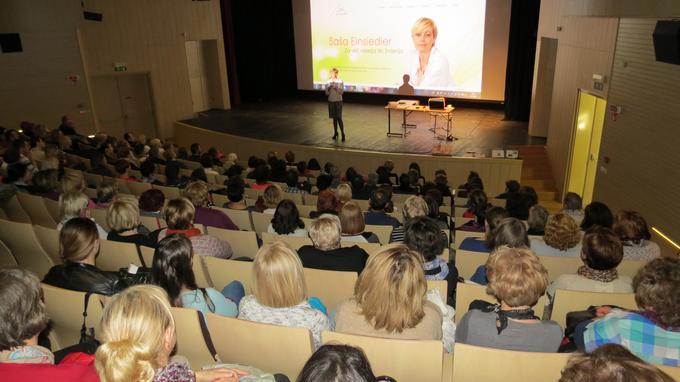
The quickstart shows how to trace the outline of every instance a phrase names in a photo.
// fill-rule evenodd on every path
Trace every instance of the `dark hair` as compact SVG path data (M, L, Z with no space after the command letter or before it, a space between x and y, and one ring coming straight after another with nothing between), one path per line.
M289 150L284 154L286 162L289 163L293 163L295 160L295 154L290 150Z
M402 190L411 190L411 185L410 178L409 174L405 173L402 173L399 177L399 186L398 188Z
M145 147L144 143L138 143L134 146L133 151L133 152L136 158L144 154L144 151Z
M528 215L528 210L534 205L538 204L538 196L534 188L530 186L522 186L519 190L519 194L525 207Z
M507 218L502 220L499 224L491 233L487 238L487 246L492 250L493 250L504 245L514 248L521 247L529 247L529 241L527 232L524 223L515 218Z
M188 153L186 148L184 147L180 147L177 151L177 158L180 159L187 160L188 158Z
M491 206L485 211L486 221L489 227L489 231L493 231L500 223L503 220L510 217L509 212L505 208L497 206Z
M620 211L616 213L613 226L613 230L623 242L630 242L636 245L640 245L645 240L651 240L651 234L649 231L647 223L642 215L634 211ZM33 183L36 183L34 175Z
M192 266L193 256L192 244L189 238L183 235L178 234L174 234L166 237L161 240L154 252L152 269L151 270L152 282L165 290L168 294L171 306L182 307L181 292L182 287L192 290L198 290ZM210 311L215 311L214 306L205 293L204 298L208 304Z
M117 160L114 166L117 174L122 175L130 168L130 163L125 159L121 159Z
M305 364L297 378L296 382L375 382L376 378L372 370L369 362L363 351L359 348L346 345L327 344L320 347L309 359Z
M204 168L200 167L193 170L190 177L192 181L202 181L207 183L207 176L205 172Z
M584 213L584 217L582 222L580 226L583 231L587 230L593 226L598 225L607 228L612 228L613 222L613 216L610 210L605 203L598 202L593 202L586 206Z
M465 185L465 189L469 191L476 189L484 190L483 182L481 178L477 172L471 171L470 172Z
M163 192L157 189L150 189L145 191L140 195L139 200L139 207L141 211L152 212L156 212L161 211L164 205L165 199Z
M568 192L565 196L563 204L564 209L569 210L581 210L582 208L582 198L577 194L573 192Z
M180 167L178 163L174 161L170 161L172 162L168 162L165 168L165 175L168 182L174 181L178 180L180 172Z
M298 228L304 228L304 222L301 220L298 209L293 201L288 199L284 199L277 206L274 216L271 221L273 229L277 234L286 235L294 232Z
M514 180L509 180L505 182L506 188L509 193L514 193L518 192L520 188L520 184L518 181Z
M327 189L319 192L317 200L317 212L326 212L333 211L337 213L341 207L340 202L335 193L331 190Z
M299 178L298 173L296 170L292 169L286 171L286 182L287 186L292 187L297 187Z
M372 191L370 196L369 205L372 210L381 211L385 210L391 199L388 196L387 191L381 188Z
M230 202L238 202L243 200L243 195L245 191L245 183L239 175L234 177L230 177L227 182L227 196Z
M319 192L327 189L331 186L333 178L330 175L326 174L322 174L317 177L317 180L316 185L319 191Z
M418 178L421 174L420 166L415 162L411 162L408 167L409 171L411 170L415 170L417 174Z
M584 263L590 268L598 270L608 270L616 268L623 259L623 246L621 242L611 229L599 226L593 226L585 232L582 243L582 255Z
M307 170L307 166L306 162L302 161L301 161L296 164L296 168L297 168L299 174L304 175Z
M355 167L348 167L345 174L346 180L351 183L355 177L359 176L358 172L353 168Z
M404 243L413 250L421 254L426 262L433 261L437 256L442 254L446 244L440 229L436 221L428 217L422 216L413 218L406 222L405 227Z
M198 154L199 150L199 146L200 147L198 143L192 143L190 146L190 150L192 155L194 155Z
M155 172L156 168L156 166L152 161L147 159L140 164L140 171L143 177L148 177Z
M19 181L25 177L29 167L27 163L16 162L9 165L7 169L7 176L5 179L5 183L13 183Z
M25 341L37 335L47 327L49 320L46 311L39 279L30 271L18 268L10 267L0 269L0 306L3 306L0 310L0 351L5 351L16 347L23 346Z
M430 188L425 192L424 199L428 205L428 215L432 218L438 218L439 214L439 209L443 202L443 197L441 191L435 188Z
M351 182L351 187L354 193L355 193L363 189L365 184L364 180L362 176L356 176Z
M213 157L210 153L205 153L201 156L200 161L200 163L203 168L211 168L214 166L214 162Z
M92 168L97 168L103 166L106 162L106 157L104 152L102 151L98 151L94 153L90 159Z
M334 167L333 163L329 162L326 162L324 165L324 171L326 174L330 174L332 166L333 167Z
M388 169L384 166L381 166L377 168L376 172L378 176L378 184L391 184L390 173Z
M57 190L59 186L59 179L58 170L54 169L47 169L35 173L32 179L32 183L35 188L36 192L44 193L53 192Z
M307 167L309 170L318 171L321 169L318 160L315 158L310 158L308 162L307 163Z
M253 155L249 157L247 163L249 168L253 168L254 169L258 163L258 158L255 156Z
M486 216L486 211L489 205L487 196L483 190L479 189L473 189L469 194L467 206L467 210L475 214L477 223L480 225L484 224Z
M269 178L270 171L268 166L264 164L259 164L253 171L254 176L257 184L262 184L267 182Z
M231 178L236 176L240 177L244 171L243 167L238 164L233 164L235 165L230 166L224 174Z

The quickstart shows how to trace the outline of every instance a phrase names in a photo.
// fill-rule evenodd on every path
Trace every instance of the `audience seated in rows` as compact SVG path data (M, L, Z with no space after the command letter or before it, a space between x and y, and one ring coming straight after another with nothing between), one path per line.
M388 209L391 210L392 203L391 200L391 194L388 190L381 188L372 191L369 203L369 211L364 213L365 222L369 225L391 225L394 229L401 226L399 220L388 214Z
M543 321L536 317L532 308L544 293L548 285L548 272L534 253L527 248L515 248L504 246L492 251L486 263L486 272L488 279L487 292L496 298L497 303L493 304L482 302L472 304L471 309L462 318L457 327L456 342L479 346L522 351L545 352L557 352L564 333L555 321Z
M226 242L218 239L212 236L203 234L200 229L194 227L194 223L195 209L192 203L185 198L170 200L164 210L165 219L168 227L157 232L159 241L168 235L179 234L186 236L191 240L194 253L201 256L209 256L228 259L234 255L231 246Z
M224 212L210 208L211 202L211 198L207 184L200 181L189 183L182 192L182 196L186 198L193 204L195 211L194 223L214 227L231 230L237 230L239 229Z
M485 216L484 222L485 232L484 238L468 237L463 240L460 245L460 249L463 250L478 252L489 252L492 248L494 239L493 234L496 228L504 219L509 218L509 214L505 208L496 206L490 206L484 214Z
M128 286L125 280L120 278L117 272L102 271L96 267L96 258L100 249L100 241L95 223L88 218L76 217L66 222L62 228L59 237L59 255L63 260L63 264L53 266L44 278L43 282L50 285L66 289L108 295L112 295L119 292Z
M577 224L571 216L563 213L559 213L549 217L545 227L545 231L542 239L531 239L530 245L532 250L540 256L558 256L573 257L580 256L581 252L581 239L582 233Z
M283 199L278 205L271 221L267 229L268 232L274 234L301 237L308 237L308 232L305 228L305 225L301 218L298 210L294 202L288 199Z
M186 236L175 234L166 237L159 242L154 254L152 270L152 277L153 283L163 288L168 294L171 306L196 309L204 314L209 312L225 316L234 317L238 316L238 304L245 293L242 283L234 281L224 287L221 293L213 288L199 288L196 283L195 277L192 267L194 255L191 242Z
M369 255L362 249L356 245L349 247L341 247L341 232L342 232L340 219L336 215L324 214L314 221L309 230L309 235L312 241L313 245L306 245L301 247L298 252L301 261L304 267L309 268L339 271L348 271L361 273L364 268Z
M316 298L309 298L305 281L302 264L297 254L281 241L263 245L256 254L253 265L253 273L254 289L253 294L245 296L240 302L238 319L295 327L304 327L311 331L315 347L319 347L321 343L321 333L331 327L325 308L320 300Z
M365 225L364 215L360 208L356 203L349 201L343 205L338 216L340 220L342 231L341 241L346 242L356 242L379 243L379 239L374 233L365 231L366 223Z

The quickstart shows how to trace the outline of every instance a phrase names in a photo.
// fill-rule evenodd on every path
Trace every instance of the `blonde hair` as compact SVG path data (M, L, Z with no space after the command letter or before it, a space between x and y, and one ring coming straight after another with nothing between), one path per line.
M252 275L254 283L254 294L258 302L269 307L280 308L297 305L307 298L307 289L302 264L296 252L280 240L270 244L263 245L258 251L254 259Z
M59 204L60 206L60 216L62 220L67 218L80 216L82 210L88 207L89 202L89 198L83 193L79 191L72 191L61 194Z
M533 306L544 293L548 285L548 272L534 252L526 248L513 248L506 246L501 246L490 254L486 263L488 283L486 290L488 294L493 295L500 302L504 302L511 307L516 307L526 305Z
M123 197L121 198L117 198L108 207L106 219L107 223L111 230L119 232L133 229L139 226L141 222L140 214L137 200L129 197Z
M113 181L103 181L97 188L97 199L98 203L107 202L111 202L118 192L118 184Z
M100 336L102 343L95 355L95 366L102 382L125 382L136 381L149 382L153 380L155 375L155 369L162 367L163 360L159 359L166 340L166 331L171 330L174 334L175 326L167 294L161 287L149 285L139 285L131 287L120 293L113 296L105 308L101 322Z
M574 219L569 215L562 213L558 213L548 218L545 228L543 239L545 243L551 247L564 251L576 246L581 240L581 233L580 228Z
M309 235L315 247L321 250L326 251L335 249L339 247L342 233L341 222L337 216L329 214L323 214L313 222L309 230Z
M344 204L351 201L352 199L352 190L351 186L345 183L341 183L343 184L338 185L335 192L337 197L342 204Z
M210 201L208 185L205 182L199 181L188 184L182 193L183 197L188 199L195 207L207 207Z
M361 309L362 316L378 330L383 328L387 331L400 333L405 329L415 327L425 316L424 307L427 284L424 276L422 258L418 253L410 249L405 244L392 244L383 247L368 259L366 266L360 275L355 285L354 298Z
M349 235L356 235L362 233L365 229L365 222L362 210L355 202L347 202L342 208L338 216L341 224L342 234Z
M80 174L72 172L66 172L62 177L60 187L62 193L67 193L73 191L84 191L85 185L84 178Z
M265 204L266 208L276 208L282 199L283 192L280 186L276 184L271 184L264 190L263 195L263 200Z
M406 199L403 206L403 215L405 221L410 220L412 218L422 216L427 216L429 209L426 201L420 196L413 195Z
M436 24L432 19L425 17L420 17L414 24L411 31L413 35L415 33L425 31L429 29L432 30L434 40L436 40L438 34L438 30Z
M167 223L168 228L181 230L188 229L192 227L195 215L195 208L191 202L186 198L180 198L171 200L170 200L163 210L163 214Z

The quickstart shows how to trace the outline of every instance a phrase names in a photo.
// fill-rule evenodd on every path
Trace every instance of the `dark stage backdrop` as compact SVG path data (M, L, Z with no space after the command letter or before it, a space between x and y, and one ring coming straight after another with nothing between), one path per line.
M513 0L512 5L506 78L505 101L505 116L507 120L528 121L530 116L532 85L535 59L537 32L540 7L540 0Z

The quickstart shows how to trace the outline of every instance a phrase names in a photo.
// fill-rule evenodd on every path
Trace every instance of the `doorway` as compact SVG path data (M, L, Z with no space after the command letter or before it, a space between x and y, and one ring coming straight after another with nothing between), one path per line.
M107 134L120 137L126 132L132 132L136 135L143 134L150 138L156 136L156 124L149 78L147 73L136 73L105 76L95 76L91 78L92 95L96 116L98 130Z
M606 110L606 100L583 91L579 90L576 113L574 121L571 150L569 172L566 188L568 192L574 192L582 196L584 206L592 201L593 192L598 166L599 151Z
M218 46L216 40L201 40L199 41L185 41L185 47L193 107L193 112L198 113L213 108L223 108L221 85L221 81L219 71Z

